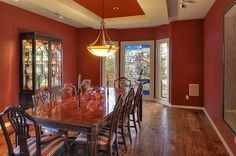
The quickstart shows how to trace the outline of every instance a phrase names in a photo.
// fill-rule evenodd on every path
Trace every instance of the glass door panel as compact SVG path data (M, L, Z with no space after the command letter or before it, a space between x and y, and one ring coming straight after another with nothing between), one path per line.
M59 86L62 84L62 74L61 76L62 72L62 47L61 43L53 42L51 44L52 55L51 60L52 58L51 63L52 70L51 73L52 71L51 83L52 87Z
M48 66L49 56L48 50L49 48L49 43L48 41L36 40L36 70L35 74L36 82L36 90L43 87L50 87L48 86L49 70Z
M164 102L168 103L169 91L169 39L161 39L163 40L158 40L156 45L157 47L157 69L158 69L156 73L157 82L156 87L157 89L156 96L160 102Z
M126 42L122 44L122 65L121 70L122 68L122 75L131 80L132 84L132 86L136 86L139 82L143 83L143 93L144 97L153 98L153 72L154 74L153 66L154 62L153 57L153 49L154 45L152 41L146 41L142 42Z
M112 87L114 87L114 80L116 80L119 76L119 52L116 52L115 54L102 58L102 86L107 87L107 86ZM118 47L119 42L114 42Z
M115 87L114 86L114 82L118 77L118 70L117 63L118 63L116 58L116 54L112 54L114 55L107 56L106 58L102 58L104 59L103 64L104 68L103 66L103 86Z
M168 75L168 57L167 52L168 46L167 48L167 43L163 43L161 44L160 45L160 73L161 85L160 83L161 87L161 98L167 99L167 93L168 95L167 87L168 79L167 81Z
M33 90L33 79L32 75L33 71L32 64L32 40L22 40L22 45L23 57L22 55L23 59L23 71L22 69L23 73L22 73L23 75L23 90Z

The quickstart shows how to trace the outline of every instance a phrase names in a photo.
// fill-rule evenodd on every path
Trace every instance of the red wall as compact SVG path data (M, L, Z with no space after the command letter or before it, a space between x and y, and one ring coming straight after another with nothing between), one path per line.
M19 42L18 38L20 32L36 31L56 35L64 38L64 82L69 82L76 83L76 59L77 47L77 29L44 17L23 10L0 2L0 17L1 21L0 28L0 111L2 111L5 107L10 105L19 103L19 83L20 75L19 68L20 61Z
M156 29L155 32L156 32L155 37L156 40L163 39L171 36L171 25L169 24L167 25L162 25L155 28Z
M236 156L236 145L234 142L234 137L230 130L225 124L222 119L223 95L223 60L222 56L223 48L223 15L225 11L231 4L234 0L217 0L214 5L208 13L204 20L204 78L204 106L208 113L219 130L229 146L234 154Z
M171 25L171 79L171 104L176 105L203 106L203 20L188 20L186 21L180 21L172 22ZM189 97L189 101L185 99L185 96L189 94L189 84L200 84L200 96L196 97Z

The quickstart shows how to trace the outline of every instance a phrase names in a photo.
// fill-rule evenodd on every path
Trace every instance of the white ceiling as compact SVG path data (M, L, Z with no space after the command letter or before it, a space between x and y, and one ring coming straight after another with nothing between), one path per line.
M200 19L204 18L209 10L212 6L214 4L215 0L192 0L196 2L194 3L184 3L188 6L186 8L182 8L180 7L181 3L181 0L167 0L168 7L168 11L170 23L171 21L180 20L198 19Z
M188 7L184 9L179 7L180 3L180 0L137 0L139 4L144 11L145 15L114 18L105 19L107 27L112 28L128 28L151 27L166 24L174 20L199 19L204 18L210 8L214 4L215 0L195 0L197 3L186 3ZM58 21L78 28L86 27L99 28L101 19L97 15L83 7L79 5L72 0L18 0L18 3L14 0L0 0L1 1L41 15ZM58 15L55 15L56 12L61 15L65 18L60 19Z

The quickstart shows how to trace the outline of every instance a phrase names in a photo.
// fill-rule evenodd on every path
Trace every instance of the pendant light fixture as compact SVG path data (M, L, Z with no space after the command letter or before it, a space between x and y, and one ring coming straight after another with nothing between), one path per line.
M97 38L94 42L87 46L87 49L94 55L101 57L105 57L113 54L118 51L119 47L115 45L115 43L111 41L111 40L108 35L105 24L104 19L104 0L102 0L102 19L101 23L100 30L99 34Z

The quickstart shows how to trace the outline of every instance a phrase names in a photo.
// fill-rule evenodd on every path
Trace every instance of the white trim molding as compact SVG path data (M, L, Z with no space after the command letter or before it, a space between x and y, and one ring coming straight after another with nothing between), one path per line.
M171 105L171 107L175 108L188 109L202 110L203 110L204 107L194 106L190 106L176 105Z
M156 63L155 68L156 72L155 79L156 79L155 84L156 93L155 98L162 104L168 104L169 102L169 89L170 83L169 79L170 71L170 60L169 56L170 50L169 38L165 38L165 39L156 40ZM166 99L161 97L161 95L160 95L162 91L161 90L161 58L161 45L166 43L167 45L167 97Z

